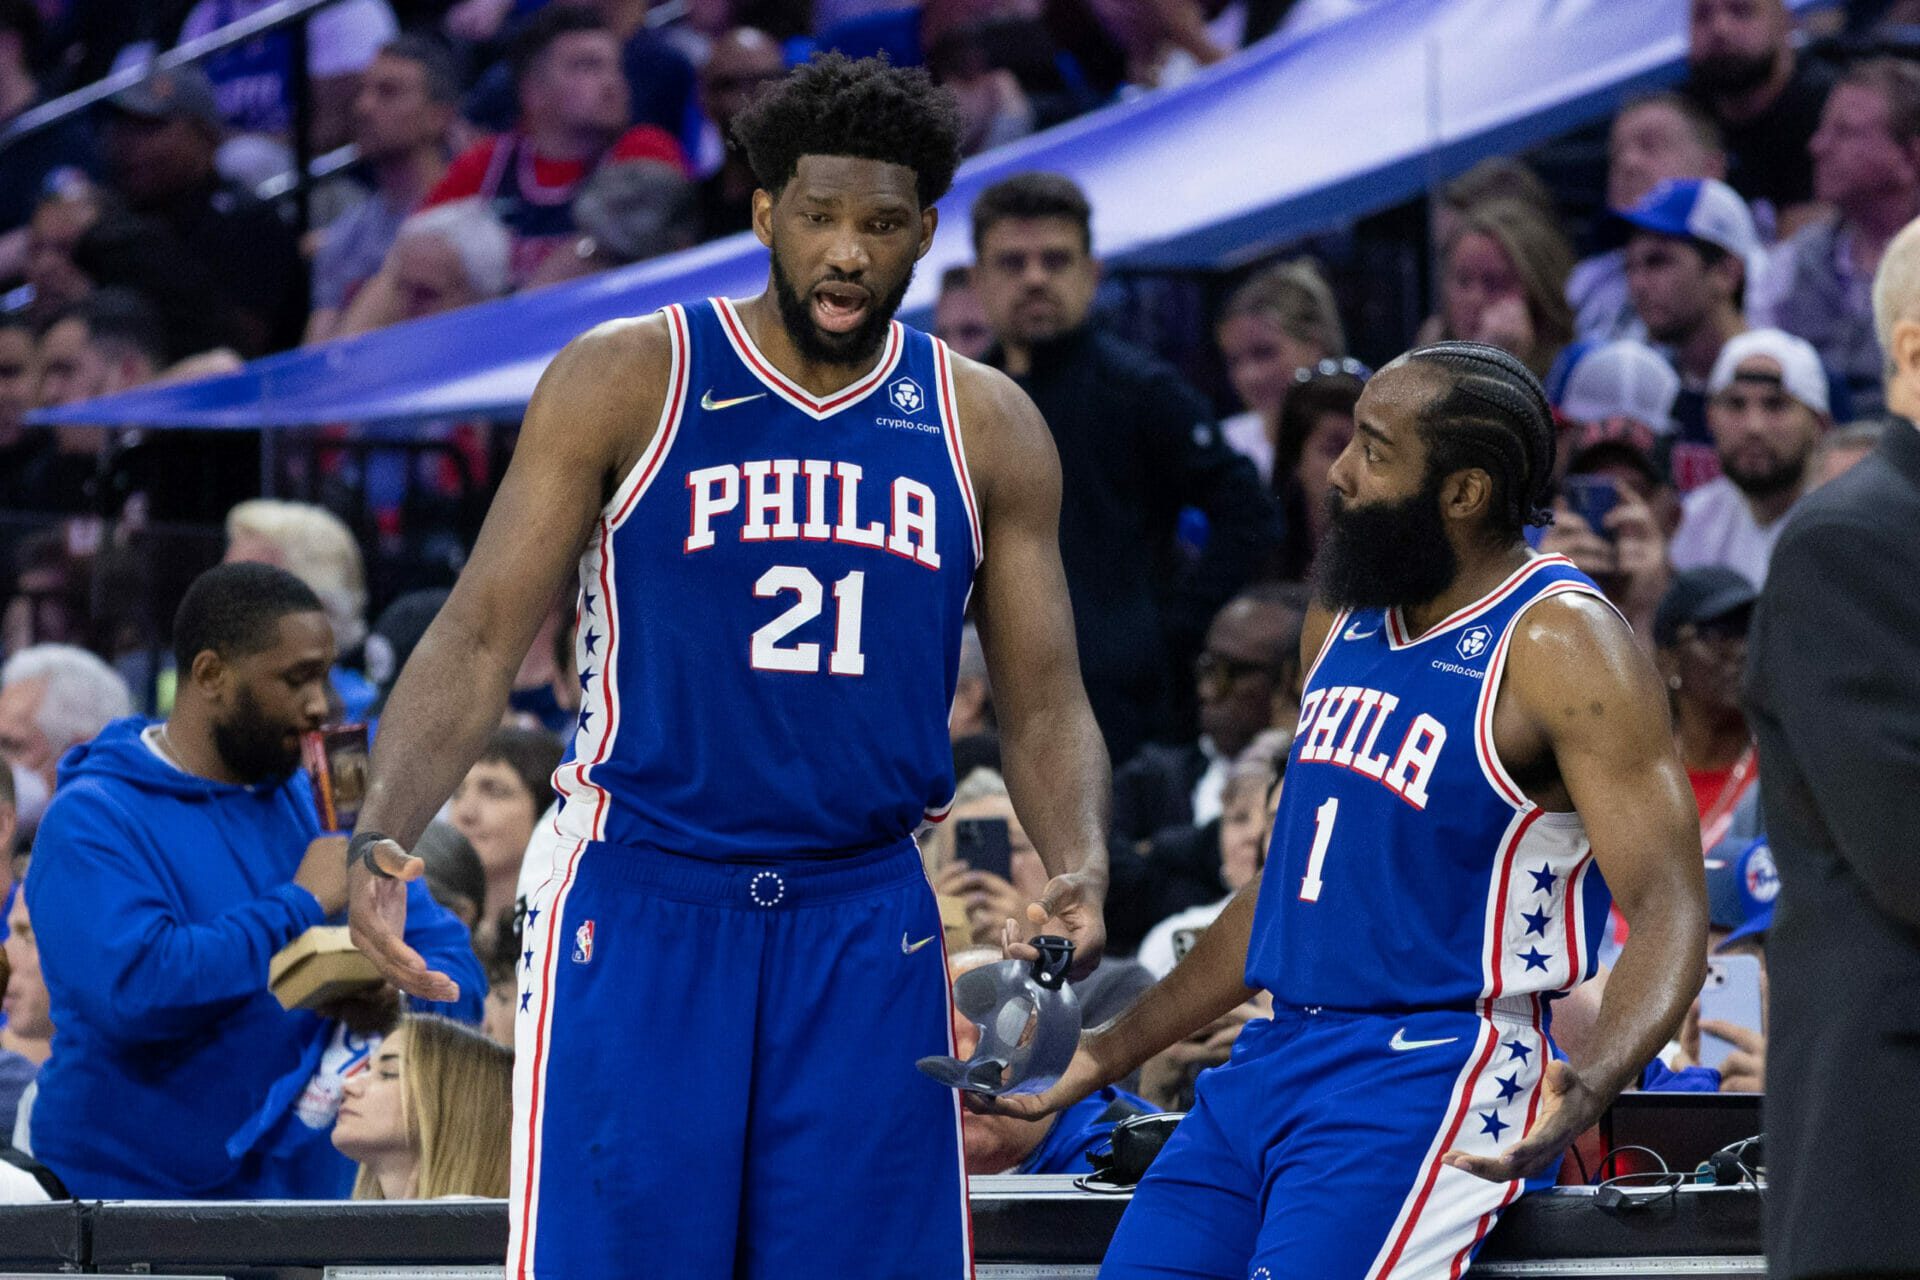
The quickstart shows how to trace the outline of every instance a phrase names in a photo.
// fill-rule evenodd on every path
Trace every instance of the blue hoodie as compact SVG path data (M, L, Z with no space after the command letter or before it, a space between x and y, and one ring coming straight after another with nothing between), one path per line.
M56 795L39 827L26 888L56 1029L32 1119L34 1151L79 1198L330 1198L347 1194L354 1167L331 1147L329 1127L310 1128L294 1107L335 1031L335 1023L308 1011L284 1011L266 987L273 953L324 917L317 899L291 879L320 826L304 773L273 786L241 787L190 776L159 757L140 737L144 720L117 720L61 760ZM463 925L431 900L422 880L409 885L407 942L462 989L458 1003L422 1007L472 1022L480 1020L486 986Z

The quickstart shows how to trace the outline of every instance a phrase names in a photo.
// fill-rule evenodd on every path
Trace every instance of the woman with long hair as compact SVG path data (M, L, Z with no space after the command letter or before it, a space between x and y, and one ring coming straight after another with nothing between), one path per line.
M1332 292L1316 263L1308 257L1269 266L1246 281L1231 293L1216 322L1216 338L1232 387L1246 409L1220 423L1227 444L1253 460L1264 482L1271 478L1279 416L1297 369L1346 355L1345 336Z
M1327 501L1330 468L1354 435L1354 410L1369 372L1362 364L1349 360L1326 360L1298 370L1278 418L1271 483L1286 522L1285 534L1270 576L1286 582L1305 581L1329 521Z
M1573 315L1566 298L1566 284L1573 265L1573 250L1560 230L1534 207L1514 199L1493 199L1460 212L1445 247L1440 310L1423 328L1419 341L1466 340L1486 342L1511 352L1543 379L1573 335Z
M362 1165L353 1189L354 1199L432 1199L457 1196L503 1198L508 1194L510 1133L512 1110L512 1053L470 1027L436 1016L410 1015L381 1044L368 1069L348 1079L333 1134L334 1147Z

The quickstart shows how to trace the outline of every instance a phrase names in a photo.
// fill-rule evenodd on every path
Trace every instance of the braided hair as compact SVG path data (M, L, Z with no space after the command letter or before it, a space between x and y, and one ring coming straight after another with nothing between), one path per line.
M1548 524L1556 436L1551 406L1539 381L1522 361L1503 349L1477 342L1446 341L1415 349L1403 359L1435 367L1447 376L1451 386L1423 409L1418 423L1429 448L1429 475L1440 476L1471 467L1486 471L1494 488L1488 519L1495 533L1518 538L1526 526Z

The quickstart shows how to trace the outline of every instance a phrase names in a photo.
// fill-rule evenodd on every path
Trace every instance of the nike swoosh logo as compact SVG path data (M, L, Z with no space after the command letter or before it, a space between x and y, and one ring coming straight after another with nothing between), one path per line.
M700 405L703 410L712 411L722 410L765 397L768 393L760 393L715 401L712 396L712 391L710 387L703 395Z
M1344 639L1350 641L1362 640L1378 633L1378 628L1364 632L1358 632L1355 627L1350 626L1344 633Z
M1419 1040L1410 1041L1405 1039L1405 1027L1396 1031L1390 1043L1390 1048L1396 1051L1406 1051L1438 1046L1456 1042L1460 1037L1450 1037L1441 1039Z
M935 935L930 935L916 942L909 943L908 934L903 932L901 944L902 955L910 955L927 946L935 940Z

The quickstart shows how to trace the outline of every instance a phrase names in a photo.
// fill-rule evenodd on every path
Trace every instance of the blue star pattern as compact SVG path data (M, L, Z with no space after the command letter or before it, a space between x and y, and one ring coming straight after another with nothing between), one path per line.
M534 953L532 949L527 949L523 954L524 968L530 970Z
M538 918L541 913L540 909L529 907L526 913L526 928L530 931L536 926Z
M595 647L601 636L590 626L583 638L583 646L586 653L591 656L595 654Z
M1517 1060L1523 1063L1527 1062L1532 1049L1523 1043L1517 1041L1506 1042L1505 1046L1510 1052L1509 1062Z
M589 722L593 715L592 709L582 709L579 715L578 724L580 729L585 730L589 727Z
M1534 879L1534 892L1551 893L1558 879L1557 875L1550 870L1550 864L1543 863L1540 869L1527 872Z
M530 990L522 992L520 996L520 1011L528 1011L532 994Z
M1479 1113L1483 1123L1481 1134L1493 1137L1497 1142L1502 1132L1511 1125L1500 1120L1498 1111Z
M584 605L584 611L590 614L594 609L594 605L596 598L591 592L583 593Z
M1551 921L1551 916L1543 911L1523 912L1523 917L1528 923L1527 935L1539 935L1544 937L1545 929Z
M579 673L579 681L581 689L583 693L587 691L591 681L597 673L593 669L589 668L584 670Z
M1498 1077L1502 1104L1510 1102L1522 1092L1522 1087L1518 1082L1518 1071L1511 1075L1503 1077Z
M1517 953L1525 962L1528 972L1537 969L1544 972L1547 968L1547 961L1549 957L1542 953L1536 948L1530 948L1526 953Z

